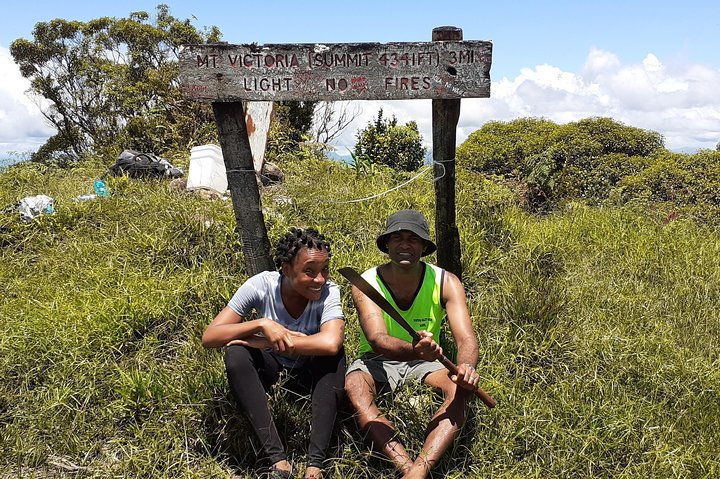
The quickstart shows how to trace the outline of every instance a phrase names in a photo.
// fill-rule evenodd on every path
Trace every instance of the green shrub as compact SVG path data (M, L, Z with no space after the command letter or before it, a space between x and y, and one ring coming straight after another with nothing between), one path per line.
M649 156L664 149L663 137L659 133L634 127L627 126L610 118L595 117L569 123L559 128L555 135L554 141L566 145L589 145L582 148L583 152L578 157L590 157L615 153L630 156Z
M475 171L496 175L507 175L521 178L527 174L526 158L544 151L552 144L552 135L559 128L556 124L548 120L535 118L522 118L509 122L488 122L478 130L470 134L466 140L457 148L456 156L458 165L462 166Z
M423 163L426 150L422 145L422 138L414 121L409 122L404 125L398 125L394 115L391 119L383 118L383 109L379 109L377 118L370 122L364 129L357 132L356 137L357 141L354 148L354 157L359 158L367 158L374 164L381 164L400 171L416 171Z
M647 168L624 180L619 184L623 189L623 198L627 200L634 197L649 197L652 201L663 202L669 201L681 205L697 204L720 205L720 155L719 151L703 150L693 155L667 153L657 158L655 162Z
M558 196L562 198L568 198L582 200L592 205L601 204L611 196L613 189L619 185L621 181L638 174L653 164L653 159L641 156L631 156L621 153L610 153L597 158L593 165L566 164L557 184Z
M561 126L544 119L523 118L509 122L490 122L472 134L457 150L457 158L460 166L489 175L500 176L515 182L524 197L524 203L531 212L548 212L567 201L581 200L591 204L600 204L609 199L620 182L640 173L654 163L658 157L668 154L663 147L663 137L658 133L627 126L608 118L589 118ZM630 187L628 194L633 195Z

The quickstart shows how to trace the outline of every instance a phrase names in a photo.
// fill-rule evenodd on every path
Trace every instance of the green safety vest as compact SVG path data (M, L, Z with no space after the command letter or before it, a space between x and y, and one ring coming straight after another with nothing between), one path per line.
M444 270L434 265L426 263L421 263L425 269L422 284L410 308L406 311L399 308L386 285L381 279L377 272L377 268L372 268L364 272L362 276L389 301L416 331L426 330L432 333L434 341L439 341L441 323L445 316L445 310L442 306L441 292L444 275ZM389 335L412 343L412 336L393 320L387 313L383 312L383 316ZM359 353L360 355L373 351L364 333L361 328Z

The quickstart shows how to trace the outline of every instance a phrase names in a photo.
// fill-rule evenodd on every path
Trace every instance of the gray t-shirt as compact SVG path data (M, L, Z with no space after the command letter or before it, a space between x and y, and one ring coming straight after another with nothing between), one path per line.
M250 278L241 286L229 301L228 306L235 312L244 318L248 318L254 309L259 317L267 317L279 323L289 330L300 332L309 335L318 333L321 325L328 321L338 319L344 319L341 305L339 287L334 283L329 281L324 285L320 299L316 301L309 301L303 313L297 318L293 318L286 310L281 297L281 274L277 272L264 271ZM282 364L289 368L301 366L307 358L301 357L290 357L275 353Z

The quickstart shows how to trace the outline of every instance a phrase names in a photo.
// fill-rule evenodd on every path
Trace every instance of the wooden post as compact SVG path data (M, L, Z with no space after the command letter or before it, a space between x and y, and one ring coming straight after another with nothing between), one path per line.
M456 223L455 160L456 138L456 131L460 110L460 99L432 99L433 156L434 164L436 207L436 216L435 220L437 245L441 246L437 250L438 265L462 278L461 249L458 227ZM462 41L463 35L461 28L445 26L432 29L432 41ZM447 74L456 75L455 71L452 67L448 67Z
M270 246L261 206L261 202L245 120L245 114L241 102L213 102L212 104L227 175L238 231L240 236L247 273L251 276L263 271L275 269L270 253Z

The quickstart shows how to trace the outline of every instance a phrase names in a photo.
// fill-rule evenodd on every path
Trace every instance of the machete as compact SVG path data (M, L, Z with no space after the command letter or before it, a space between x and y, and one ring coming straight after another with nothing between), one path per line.
M362 292L410 334L414 341L419 341L421 338L418 333L387 300L382 294L373 287L356 271L353 268L345 267L338 270L348 281ZM474 392L490 409L496 405L496 401L486 392L477 385ZM458 374L457 366L442 354L439 360L454 376Z

